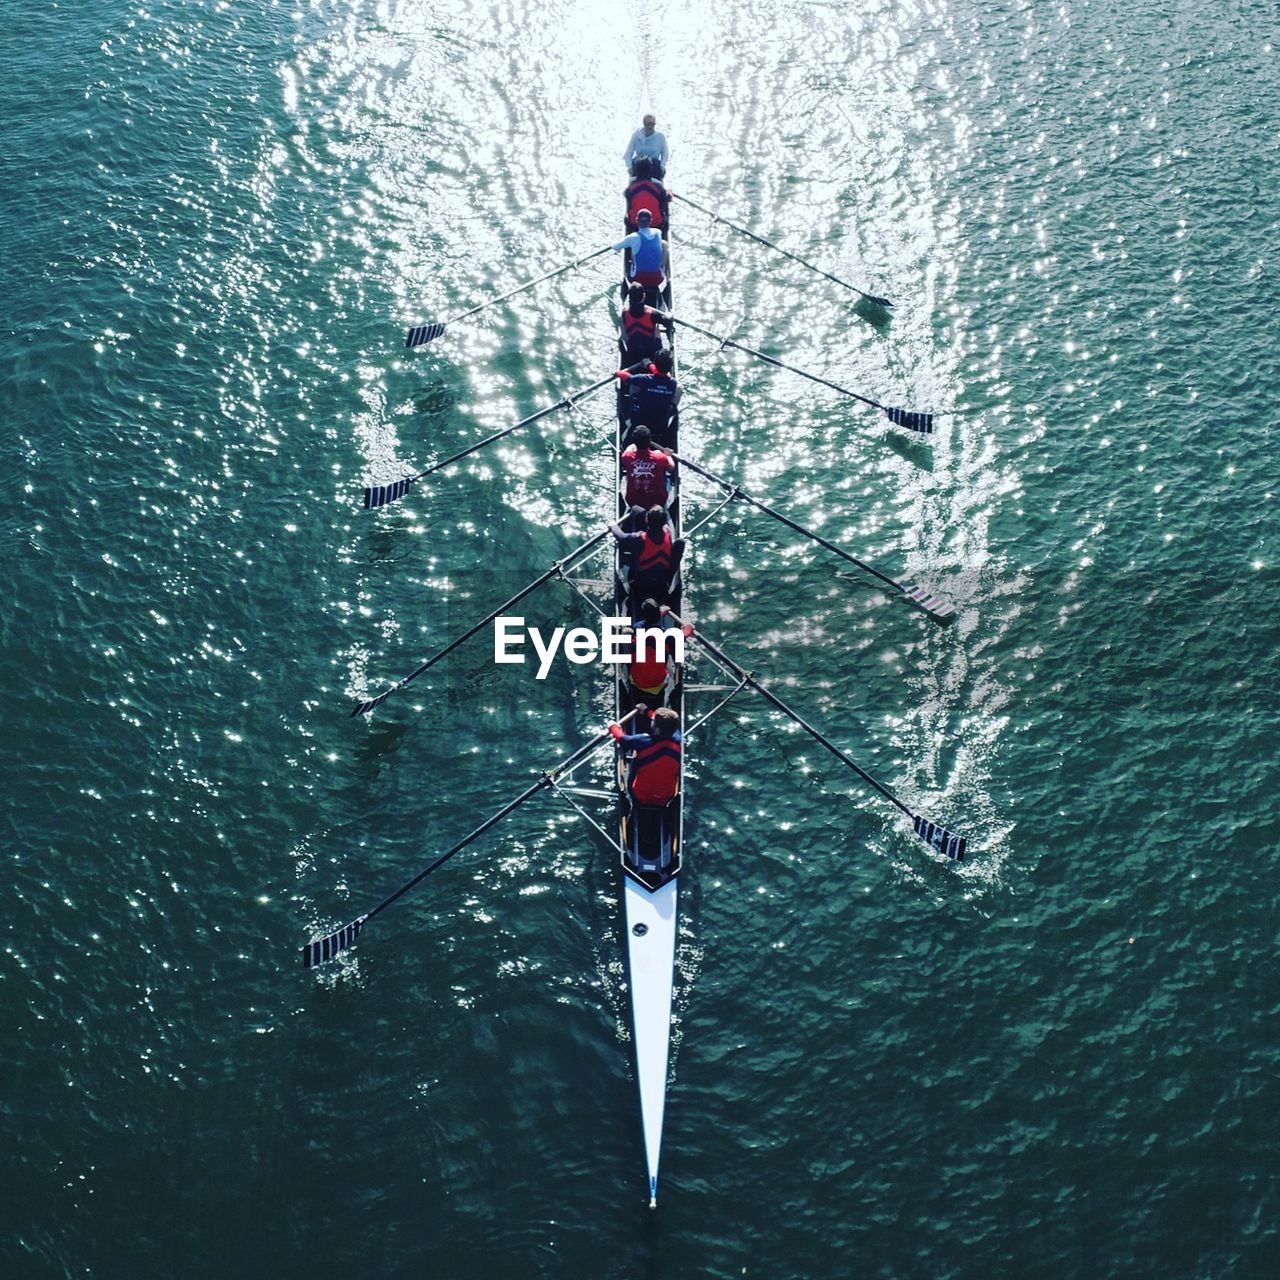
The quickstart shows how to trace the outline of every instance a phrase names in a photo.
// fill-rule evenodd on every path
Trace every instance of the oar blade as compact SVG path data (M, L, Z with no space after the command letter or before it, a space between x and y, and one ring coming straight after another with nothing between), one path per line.
M935 823L919 815L913 815L913 824L915 833L935 850L950 859L959 862L964 860L967 848L967 841L964 837L958 836Z
M932 434L934 430L934 414L908 410L897 407L885 407L884 411L891 423L921 434Z
M369 714L389 698L402 685L398 684L369 700L361 703L354 707L350 714L350 718Z
M445 324L440 322L432 322L427 324L410 328L407 332L405 347L411 349L426 345L438 338L445 332Z
M934 621L943 626L949 626L955 619L957 615L955 605L926 586L899 584L908 600L927 614Z
M889 309L893 308L893 304L889 299L879 296L863 293L863 296L868 303L880 307Z
M350 923L322 938L310 942L302 948L304 968L313 968L333 958L342 951L353 945L357 939L368 916L363 915Z
M364 489L363 502L365 509L377 509L397 500L405 494L415 481L416 477L406 477L390 484L370 486Z

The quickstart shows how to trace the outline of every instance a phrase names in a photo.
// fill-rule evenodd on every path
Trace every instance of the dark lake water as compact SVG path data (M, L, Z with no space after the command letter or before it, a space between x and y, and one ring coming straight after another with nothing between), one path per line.
M5 789L3 1274L23 1276L859 1277L1263 1277L1277 1274L1277 804L1276 431L1280 98L1273 5L917 3L653 5L639 12L596 3L15 3L0 37L6 480L0 667L6 699ZM603 376L612 367L616 263L600 258L409 353L403 326L448 317L618 235L625 140L649 107L673 143L670 186L896 305L889 315L684 206L674 215L678 307L687 318L885 403L936 411L937 435L914 440L865 405L692 334L681 336L690 454L884 571L946 592L960 617L942 631L851 567L739 503L711 518L693 542L686 600L700 627L913 807L970 837L963 867L933 858L899 813L759 698L743 693L691 740L676 1029L659 1211L648 1212L611 851L571 810L539 797L374 922L347 959L306 974L299 946L374 904L604 725L612 704L595 669L496 667L483 634L363 721L347 715L598 530L609 501L612 456L584 419L560 413L430 478L383 512L361 510L361 487L411 473ZM538 626L588 623L586 607L553 582L523 604ZM711 514L718 490L690 478L686 522Z

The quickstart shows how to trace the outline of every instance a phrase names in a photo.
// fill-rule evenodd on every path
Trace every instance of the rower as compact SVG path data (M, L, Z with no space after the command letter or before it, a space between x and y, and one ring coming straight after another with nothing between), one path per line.
M665 171L669 158L669 148L665 136L656 129L656 117L651 113L647 113L642 119L642 127L633 134L624 153L623 159L629 173L636 174L635 164L638 157L645 156L651 160L652 168L652 176L660 180L665 176Z
M679 717L671 708L659 708L650 716L648 732L627 735L616 721L608 727L619 751L634 753L628 772L628 792L636 804L647 807L662 807L674 798L679 790L682 747ZM649 710L642 702L637 706L639 722Z
M657 354L659 343L656 325L661 313L645 303L645 289L639 284L633 284L629 286L627 306L622 315L622 330L619 340L622 365L630 365L652 358ZM624 382L631 376L625 369L621 375Z
M652 211L642 208L636 214L637 229L624 237L621 241L611 246L614 251L631 250L629 280L651 291L660 291L665 282L665 273L668 263L667 247L660 232L652 228Z
M651 596L661 603L665 603L685 549L685 540L674 538L665 507L654 504L645 515L645 528L641 531L625 531L619 523L610 524L608 528L624 551L632 551L628 583L631 598Z
M663 701L671 670L671 666L665 640L656 644L651 640L641 646L638 633L642 629L663 632L674 629L676 625L668 605L660 605L650 596L642 602L639 617L631 621L634 635L632 655L629 670L632 699L643 699L650 704ZM695 632L691 623L681 625L685 638L690 638Z
M682 389L672 375L673 357L671 350L663 348L654 355L649 372L634 374L619 373L620 389L625 389L628 399L626 416L633 428L644 426L649 428L654 439L663 447L672 448L676 443L673 424Z
M665 507L670 486L668 477L674 474L676 465L674 460L664 449L653 447L650 429L642 425L633 432L632 441L621 454L620 465L627 479L625 499L633 514L632 528L639 528L646 511L657 504Z
M663 184L651 176L652 163L648 156L637 156L634 167L635 177L623 192L626 202L625 225L628 232L636 231L638 212L646 208L651 214L651 226L664 234L669 222L669 194Z

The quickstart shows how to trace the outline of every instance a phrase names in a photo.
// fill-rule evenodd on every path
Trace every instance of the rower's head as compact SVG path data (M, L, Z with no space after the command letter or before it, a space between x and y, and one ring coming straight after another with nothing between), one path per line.
M652 212L646 208L642 208L636 212L636 221L637 227L641 230L651 229L652 219Z
M650 430L647 426L641 425L636 428L633 433L633 442L638 452L647 452L651 449L652 443L652 435Z
M636 284L630 284L628 292L628 308L632 315L642 315L645 307L645 290L643 286Z
M661 504L654 504L646 513L646 532L655 539L661 536L666 524L666 510Z
M641 603L640 612L640 618L648 627L656 627L659 623L661 618L660 607L656 599L651 597L646 599Z
M661 348L654 355L653 362L660 374L670 376L673 368L673 354L669 348Z
M647 179L652 177L652 161L650 157L646 156L640 156L635 158L633 165L633 173L635 178L640 179Z
M646 134L652 134L656 126L656 118L652 113L644 115L642 123Z
M672 737L679 726L679 716L672 708L663 707L657 709L652 716L650 732L653 737L663 739L668 739Z

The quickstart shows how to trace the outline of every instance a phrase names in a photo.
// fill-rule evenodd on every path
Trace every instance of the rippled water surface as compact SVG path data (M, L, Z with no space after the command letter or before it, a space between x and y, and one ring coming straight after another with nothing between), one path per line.
M917 3L530 4L13 2L0 37L6 495L2 519L7 891L2 942L5 1275L845 1277L1269 1276L1278 1273L1276 912L1276 430L1280 89L1272 5ZM611 851L572 811L540 796L385 914L339 964L304 974L299 945L371 906L604 724L610 702L590 668L494 667L487 631L362 721L347 715L600 529L611 479L604 399L547 417L367 513L361 487L412 473L600 378L612 368L616 261L600 258L406 352L403 326L451 316L618 235L623 144L647 107L673 142L670 186L866 290L894 300L889 313L679 205L674 223L677 312L882 403L936 411L936 436L911 438L863 403L683 332L689 453L879 569L950 595L960 617L942 631L851 566L738 503L697 533L686 598L701 627L908 804L971 838L963 867L934 859L898 812L759 699L743 693L691 740L676 1035L659 1212L647 1212ZM521 605L537 624L585 624L586 606L552 582ZM710 515L719 491L690 476L685 520Z

